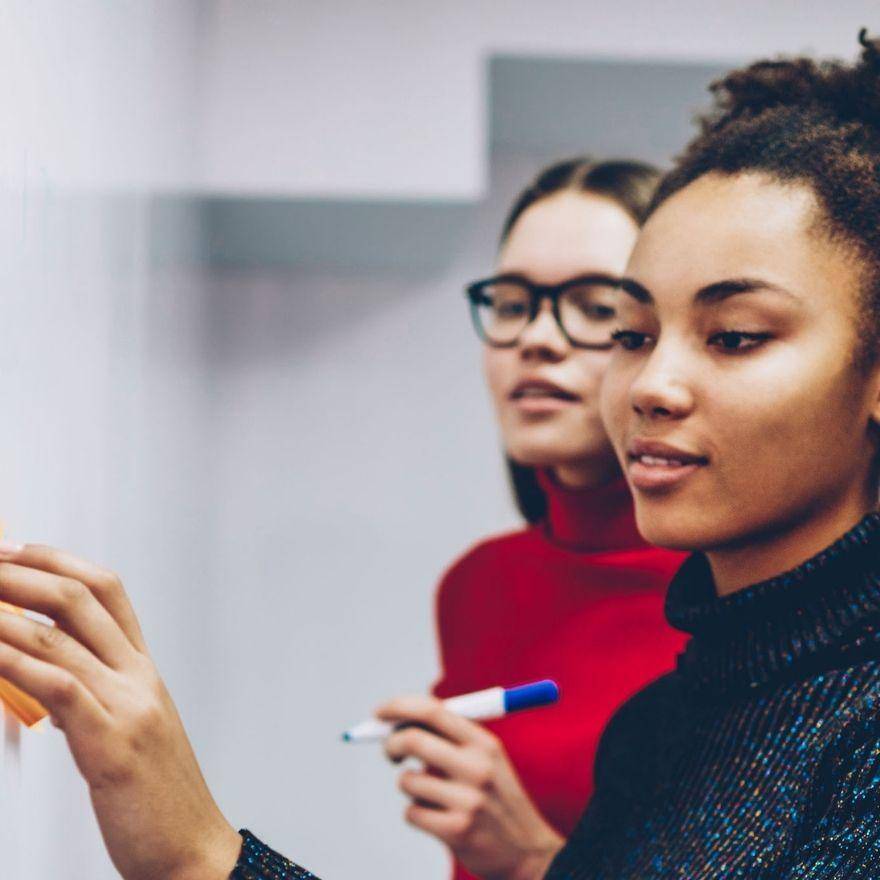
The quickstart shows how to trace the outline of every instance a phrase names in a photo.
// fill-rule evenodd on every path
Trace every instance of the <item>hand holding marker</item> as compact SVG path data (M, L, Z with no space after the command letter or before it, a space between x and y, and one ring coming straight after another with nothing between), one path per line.
M551 680L540 681L508 689L496 687L451 698L444 701L444 705L448 710L470 720L486 720L501 717L509 713L556 703L560 696L558 686ZM397 725L374 719L370 719L354 726L342 734L343 741L356 743L377 741L383 739L397 729Z

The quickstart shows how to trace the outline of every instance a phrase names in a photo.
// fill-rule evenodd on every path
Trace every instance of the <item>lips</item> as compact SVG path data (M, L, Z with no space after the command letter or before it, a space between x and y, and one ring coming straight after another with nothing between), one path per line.
M628 474L634 487L646 491L672 488L678 485L701 468L709 464L709 458L662 442L636 439L630 443L627 449L628 467Z
M515 401L536 399L541 400L551 399L572 402L580 400L580 396L556 384L544 379L527 379L519 382L511 392L509 398Z

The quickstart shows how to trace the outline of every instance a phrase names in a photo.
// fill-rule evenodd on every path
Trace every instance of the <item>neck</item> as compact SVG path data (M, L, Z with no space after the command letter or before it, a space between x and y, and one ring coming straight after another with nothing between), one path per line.
M718 596L730 595L758 582L768 579L793 568L818 553L846 532L877 504L860 493L835 506L827 506L819 512L756 536L752 535L733 544L706 552Z
M567 489L584 489L593 488L607 484L621 475L616 459L608 460L590 460L566 463L548 468L559 484Z

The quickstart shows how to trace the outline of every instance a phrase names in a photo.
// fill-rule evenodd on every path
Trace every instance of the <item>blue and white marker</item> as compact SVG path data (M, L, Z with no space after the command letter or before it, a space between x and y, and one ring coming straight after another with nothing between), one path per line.
M513 712L552 704L558 701L560 695L558 686L551 680L543 680L512 688L495 687L480 691L454 697L444 700L444 706L451 711L465 718L473 720L487 720L501 717ZM371 719L358 724L342 734L343 741L355 743L378 741L385 738L396 729L397 724Z

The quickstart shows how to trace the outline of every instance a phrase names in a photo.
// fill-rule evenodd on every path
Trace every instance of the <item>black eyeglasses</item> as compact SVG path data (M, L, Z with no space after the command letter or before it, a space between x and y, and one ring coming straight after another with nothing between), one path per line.
M558 285L536 285L517 274L505 274L472 283L465 288L474 326L481 340L494 347L512 347L517 344L523 331L537 317L543 298L549 299L555 319L563 335L571 345L580 348L601 350L611 348L613 344L611 337L617 313L616 305L620 282L613 277L600 274L585 275L570 279Z

